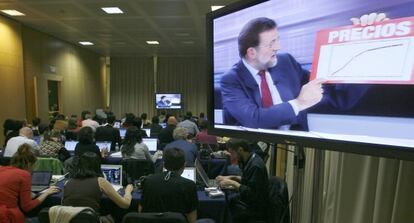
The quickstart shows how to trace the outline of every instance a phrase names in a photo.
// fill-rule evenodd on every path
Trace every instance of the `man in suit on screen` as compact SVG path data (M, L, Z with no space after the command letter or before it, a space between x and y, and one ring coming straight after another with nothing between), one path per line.
M241 60L231 68L221 80L223 106L224 124L245 126L245 127L279 129L308 130L306 112L306 110L321 101L323 91L322 86L323 80L317 80L309 81L309 71L303 69L297 61L289 54L276 54L280 47L278 30L275 21L264 17L250 20L243 28L238 37L239 53Z

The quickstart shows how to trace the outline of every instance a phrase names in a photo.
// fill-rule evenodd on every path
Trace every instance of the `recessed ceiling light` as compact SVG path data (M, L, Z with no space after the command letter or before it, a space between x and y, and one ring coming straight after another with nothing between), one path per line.
M147 44L152 45L157 45L160 43L157 41L146 41Z
M1 10L2 12L11 16L25 16L25 14L16 10L12 9L8 10Z
M214 11L223 7L225 6L220 6L214 5L212 6L211 7L211 11Z
M116 7L102 7L104 8L100 8L108 14L123 14L123 12L120 8Z
M87 41L80 41L79 44L84 45L94 45L94 43Z

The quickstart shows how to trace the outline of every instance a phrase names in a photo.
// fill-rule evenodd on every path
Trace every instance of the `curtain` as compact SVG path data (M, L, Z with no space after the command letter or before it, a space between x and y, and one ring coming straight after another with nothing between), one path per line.
M158 68L157 81L158 91L162 93L181 93L183 106L180 112L182 114L188 111L192 111L193 115L197 115L201 112L207 113L207 75L205 63L206 59L203 57L161 57L158 61Z
M187 111L192 111L194 116L202 112L206 113L207 109L207 88L206 84L207 80L207 74L205 68L205 57L160 57L157 62L157 67L156 78L154 78L154 67L153 58L111 58L110 71L110 108L118 117L122 117L127 111L139 115L144 112L150 117L158 113L155 107L155 96L154 92L167 93L181 93L183 106L181 110L171 110L167 112L176 115L183 114ZM155 79L157 83L154 85Z
M414 213L413 208L414 194L412 191L414 184L414 164L413 162L345 153L326 151L324 161L326 166L322 169L323 189L319 193L322 200L319 215L320 219L318 222L341 223L389 223L414 222Z
M116 114L117 118L123 117L125 113L131 112L138 116L142 113L147 113L150 118L154 113L155 100L154 91L154 76L153 59L141 57L142 58L111 58L110 69L110 109Z

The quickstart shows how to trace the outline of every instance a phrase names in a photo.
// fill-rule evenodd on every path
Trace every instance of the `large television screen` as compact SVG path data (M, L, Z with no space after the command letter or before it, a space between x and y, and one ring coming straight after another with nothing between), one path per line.
M173 93L157 93L155 96L155 100L156 108L159 109L181 109L182 105L181 96L181 94Z
M259 1L240 1L213 12L207 14L207 36L209 91L208 110L212 127L210 131L215 134L297 144L311 147L403 159L414 160L414 1L400 0L369 0L363 1L349 0L328 1L324 0L306 1ZM351 18L359 18L359 24L351 22ZM387 19L382 19L381 13L385 13Z

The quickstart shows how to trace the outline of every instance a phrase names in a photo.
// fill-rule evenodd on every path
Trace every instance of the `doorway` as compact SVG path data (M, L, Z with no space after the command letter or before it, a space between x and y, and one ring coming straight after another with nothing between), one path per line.
M60 82L58 81L48 80L48 104L49 114L60 111L60 102L59 98L60 86Z

